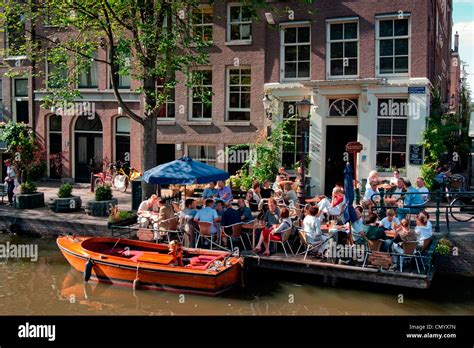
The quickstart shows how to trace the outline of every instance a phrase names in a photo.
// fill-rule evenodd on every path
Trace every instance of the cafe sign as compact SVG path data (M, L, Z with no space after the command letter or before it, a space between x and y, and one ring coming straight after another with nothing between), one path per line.
M353 152L357 153L361 152L363 149L363 145L359 142L348 142L350 143L346 144L346 151L348 152L355 153Z

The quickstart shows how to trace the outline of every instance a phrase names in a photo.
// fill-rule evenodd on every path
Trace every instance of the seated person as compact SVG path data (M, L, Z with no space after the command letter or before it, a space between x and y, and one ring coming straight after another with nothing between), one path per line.
M219 219L219 221L221 220L225 210L224 203L221 201L217 201L215 204L215 209L218 215Z
M157 213L159 209L157 203L158 198L156 194L152 194L148 199L144 201L139 205L137 213L138 217L137 221L140 225L140 227L145 228L149 228L152 221L153 215Z
M258 211L261 203L263 204L262 200L260 184L256 183L254 183L251 188L247 193L247 200L248 200L251 211Z
M374 204L374 200L377 205L379 201L380 203L380 197L378 187L378 182L376 181L372 181L369 186L366 190L363 198L361 202L362 206L370 211L371 208ZM371 198L374 194L373 200L373 202Z
M253 220L254 220L251 209L250 208L246 206L245 201L241 198L239 199L238 200L238 207L239 207L238 211L240 215L241 219L240 220L244 222L249 222Z
M278 223L269 227L263 229L260 235L259 241L257 246L252 250L257 253L261 252L261 247L263 243L265 246L265 250L264 255L269 257L270 253L269 247L270 245L270 240L274 240L281 241L281 234L293 226L293 222L289 216L289 210L286 208L282 208L280 214L280 219Z
M318 204L319 209L318 216L324 212L330 215L339 216L342 212L345 198L340 188L335 186L332 192L332 199L330 200L326 197L321 200Z
M288 205L293 205L296 203L298 203L298 198L296 193L293 189L291 185L292 184L287 183L284 185L284 189L283 198Z
M208 187L204 189L203 194L202 192L202 197L205 201L205 199L210 199L214 198L218 190L217 189L214 182L210 182Z
M194 218L195 223L196 222L206 222L211 223L210 233L213 235L217 233L218 231L216 224L219 220L219 218L216 210L212 208L214 201L211 199L207 199L205 202L205 206L197 212Z
M265 214L263 218L263 219L265 223L266 227L270 227L278 223L279 221L280 214L280 210L277 206L277 202L274 198L270 198L268 201L268 209Z
M166 230L169 230L169 221L167 221L175 216L174 211L172 207L166 204L166 200L159 198L158 201L159 212L158 213L158 217L153 224L154 229L155 237L154 239L158 239L158 240L162 239L165 234L166 236Z
M236 224L241 222L241 216L238 210L233 208L234 207L229 207L225 209L221 219L221 226L228 226ZM229 228L225 228L225 232L228 234L232 234L232 229L231 227Z
M417 213L421 211L421 206L424 204L423 199L421 194L417 194L418 192L411 184L410 180L404 180L404 186L406 193L404 198L403 205L400 205L397 211L397 215L400 220L404 218L406 214L411 213ZM418 205L420 208L417 208Z
M304 217L303 224L303 229L306 235L306 238L309 244L314 244L321 241L324 243L318 248L318 253L323 255L324 250L327 249L327 245L325 243L329 238L329 237L322 234L320 224L320 220L318 214L319 208L315 206L311 206L309 210L309 214Z
M383 240L387 239L387 237L383 229L379 228L379 227L376 222L377 222L377 215L373 213L370 213L368 218L367 221L368 225L364 227L364 231L362 235L366 237L369 240L376 240L383 239Z
M364 240L362 236L365 227L363 219L363 210L362 206L356 206L355 208L357 219L356 221L351 224L350 229L353 241L356 244L363 244Z
M400 172L398 170L394 170L393 175L390 179L390 185L394 186L397 185L398 181L400 178Z
M400 225L396 230L396 236L393 241L389 240L385 241L385 243L388 243L387 248L391 253L402 255L404 254L403 245L402 247L403 242L412 242L417 240L416 233L410 229L409 222L407 219L403 219L400 224ZM399 258L395 255L392 258L393 264L396 265L398 264ZM400 242L396 242L397 239Z
M402 198L402 196L404 188L404 182L403 178L399 178L397 181L396 185L397 185L396 189L388 197L386 196L384 197L384 201L387 205L392 206L396 206L398 201Z
M422 250L425 240L431 239L433 237L433 233L431 224L428 224L428 220L425 214L419 214L416 219L416 223L415 232L417 239L418 248Z
M217 181L217 189L218 189L214 197L224 202L225 205L228 205L233 199L232 192L230 188L231 187L225 186L225 182L221 181Z
M289 180L290 176L286 171L284 167L280 167L278 171L277 177L278 176L283 180Z
M192 218L196 215L197 211L195 207L195 200L190 198L189 198L185 200L185 207L180 213L180 217L181 219Z
M400 220L394 215L396 215L394 210L392 209L388 209L386 213L386 217L381 220L379 224L379 227L383 228L385 230L394 230L394 232L399 225L400 225Z
M416 183L418 192L422 193L423 202L427 202L429 199L429 193L428 195L429 190L428 189L425 185L424 179L422 177L418 177L416 180Z
M277 175L274 184L273 182L272 190L276 196L280 196L282 192L281 183L284 180L281 176Z
M271 187L270 186L270 182L269 180L265 180L263 184L263 186L260 190L261 196L262 199L266 199L271 198L273 191Z
M368 176L366 186L366 190L372 187L372 183L376 183L378 185L380 182L379 174L378 174L377 170L373 170L371 171L370 171Z
M185 247L189 247L194 244L194 232L198 227L194 220L195 215L197 214L197 210L195 208L195 203L194 199L189 198L185 200L185 207L180 213L180 218L181 226L184 231L184 235Z

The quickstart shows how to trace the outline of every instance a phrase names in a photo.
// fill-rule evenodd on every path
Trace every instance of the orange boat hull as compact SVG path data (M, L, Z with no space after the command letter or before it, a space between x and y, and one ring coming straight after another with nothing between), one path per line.
M125 240L114 238L97 238L71 237L58 237L57 243L62 253L73 268L80 272L84 273L86 269L86 264L90 259L92 263L90 278L96 281L122 285L133 286L135 280L139 279L134 285L141 289L148 289L172 291L180 293L193 293L209 295L216 295L227 290L241 281L241 267L239 259L233 257L229 258L227 265L217 270L211 269L196 269L165 264L156 263L151 256L143 261L136 261L121 257L94 251L83 246L85 241L99 243L119 243L126 246L132 250L145 250L145 253L154 254L161 253L156 259L165 258L168 246L133 240ZM189 254L220 258L227 255L227 253L206 250L184 249Z

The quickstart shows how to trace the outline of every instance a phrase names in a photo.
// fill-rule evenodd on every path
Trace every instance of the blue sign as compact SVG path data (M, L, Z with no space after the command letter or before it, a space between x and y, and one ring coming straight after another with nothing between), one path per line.
M425 94L426 92L426 87L408 87L408 93L411 94Z

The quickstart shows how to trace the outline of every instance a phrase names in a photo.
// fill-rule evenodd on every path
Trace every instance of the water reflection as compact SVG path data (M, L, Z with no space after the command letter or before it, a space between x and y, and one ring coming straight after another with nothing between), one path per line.
M308 276L300 276L262 272L254 272L246 276L244 289L235 289L221 297L216 298L192 295L187 295L157 291L135 291L131 288L93 282L83 283L82 274L73 270L59 252L53 239L26 239L0 235L0 243L38 243L40 257L37 262L11 259L0 261L0 315L187 315L392 315L449 314L474 314L474 305L472 283L448 282L444 280L435 282L430 290L422 291L350 282L340 282L337 287L324 286L318 278L308 280ZM399 294L403 294L404 302L399 304Z

